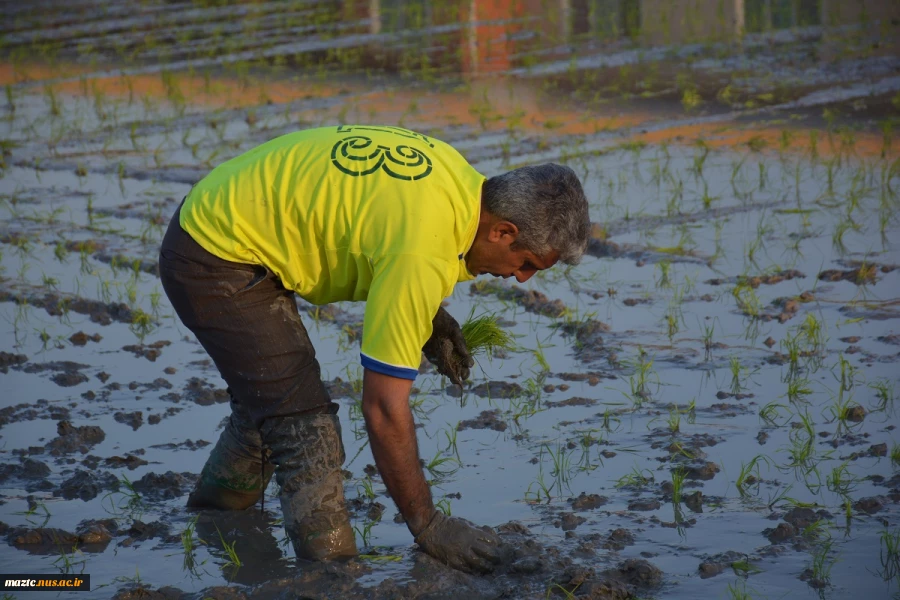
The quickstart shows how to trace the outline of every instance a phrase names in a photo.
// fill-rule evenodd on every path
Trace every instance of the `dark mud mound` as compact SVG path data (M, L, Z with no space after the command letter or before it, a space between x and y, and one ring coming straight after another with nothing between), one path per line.
M50 441L46 446L47 451L54 456L60 456L77 452L85 454L94 446L105 439L105 432L98 426L74 426L68 421L60 421L57 426L58 437Z
M53 371L54 373L50 378L53 382L62 387L71 387L88 381L88 376L80 371L90 366L72 361L52 361L54 362L28 364L21 369L26 373L39 373L45 371Z
M449 568L420 552L416 552L414 564L407 577L387 579L374 587L363 587L358 582L359 578L372 572L369 564L362 560L341 563L323 564L303 563L288 577L277 578L254 586L217 586L204 589L195 597L170 586L154 589L132 586L120 589L114 597L118 599L147 599L170 600L196 597L220 599L242 599L339 598L348 600L415 599L437 600L514 598L535 600L550 597L564 597L599 600L625 600L649 593L661 586L662 574L659 569L643 559L630 559L604 570L579 565L555 548L546 548L527 535L527 528L515 523L497 528L508 549L508 560L489 576L472 576Z
M526 290L514 285L508 287L499 283L489 282L471 284L469 291L470 295L493 295L502 301L511 301L521 306L527 311L553 318L562 317L567 311L567 307L560 299L552 300L542 293L534 290Z
M11 353L3 351L0 351L0 372L7 374L10 366L16 366L27 362L28 358L26 355L17 353Z
M79 498L84 501L94 500L101 492L119 490L119 480L113 475L109 473L97 473L78 469L72 476L61 484L58 489L54 491L54 496L60 496L69 500Z
M198 475L190 473L176 473L168 470L165 474L148 473L133 483L133 489L150 500L164 500L181 497L196 483Z

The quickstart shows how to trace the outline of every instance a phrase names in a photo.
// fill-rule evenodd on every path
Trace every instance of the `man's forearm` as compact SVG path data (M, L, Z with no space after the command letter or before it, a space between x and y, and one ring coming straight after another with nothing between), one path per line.
M375 462L389 493L397 505L411 532L416 535L426 526L434 511L433 501L419 461L414 420L408 404L410 383L368 371L364 375L363 398L363 413Z

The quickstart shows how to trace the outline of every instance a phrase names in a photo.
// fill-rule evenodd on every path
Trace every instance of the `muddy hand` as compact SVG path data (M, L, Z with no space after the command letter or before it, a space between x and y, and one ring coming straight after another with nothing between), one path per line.
M480 528L468 521L460 518L448 517L437 510L428 525L416 536L415 540L424 552L453 568L466 572L483 574L492 572L504 559L505 553L499 536L487 527Z
M462 386L464 380L468 379L471 368L474 364L467 347L459 324L444 308L440 308L433 320L433 330L432 335L423 348L426 357L437 369L442 374L450 378L454 384Z

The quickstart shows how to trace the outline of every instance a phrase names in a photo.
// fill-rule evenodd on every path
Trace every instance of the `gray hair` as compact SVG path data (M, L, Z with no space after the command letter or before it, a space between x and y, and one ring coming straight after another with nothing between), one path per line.
M515 224L520 231L515 245L526 249L539 256L544 256L552 250L559 252L561 262L573 265L578 263L589 242L591 227L587 200L580 181L572 168L552 163L523 167L490 178L484 183L482 195L483 209L497 217Z

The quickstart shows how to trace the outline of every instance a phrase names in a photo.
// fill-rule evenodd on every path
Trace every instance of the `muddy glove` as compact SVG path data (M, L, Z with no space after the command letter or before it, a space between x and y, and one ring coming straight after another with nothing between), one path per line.
M423 347L423 351L427 359L434 364L438 371L449 378L454 384L462 386L464 380L468 379L471 367L475 364L469 353L459 324L442 306L434 317L432 336Z
M437 510L428 525L416 536L415 541L424 552L453 568L470 573L489 573L504 560L506 553L499 536L488 527L479 528L465 519L449 517Z

